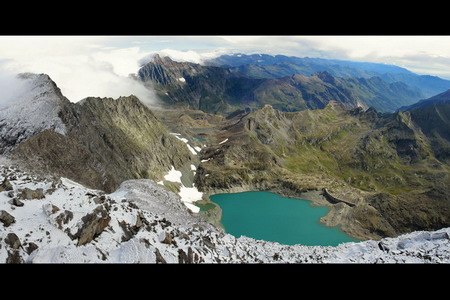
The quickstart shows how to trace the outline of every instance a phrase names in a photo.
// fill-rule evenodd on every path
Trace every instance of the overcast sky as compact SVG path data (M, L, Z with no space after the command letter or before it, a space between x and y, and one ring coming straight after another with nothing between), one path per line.
M75 102L87 96L102 96L116 97L133 93L138 95L145 92L126 77L131 73L136 73L140 65L146 58L157 52L169 55L174 59L201 63L203 59L232 52L278 54L302 57L314 57L394 64L419 74L435 75L450 80L450 36L17 36L0 36L0 74L25 72L46 73L56 82L66 97Z

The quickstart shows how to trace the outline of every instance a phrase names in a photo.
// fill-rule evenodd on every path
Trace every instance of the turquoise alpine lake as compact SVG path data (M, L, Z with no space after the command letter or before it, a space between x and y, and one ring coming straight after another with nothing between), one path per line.
M254 191L250 192L217 194L210 196L210 200L220 206L222 210L222 217L221 222L226 232L236 237L245 236L260 240L273 241L283 244L292 245L299 244L311 246L335 246L344 242L357 242L359 241L347 235L337 227L329 227L324 225L319 222L320 218L328 213L329 208L323 207L312 206L310 201L294 198L287 198L277 194L263 191Z

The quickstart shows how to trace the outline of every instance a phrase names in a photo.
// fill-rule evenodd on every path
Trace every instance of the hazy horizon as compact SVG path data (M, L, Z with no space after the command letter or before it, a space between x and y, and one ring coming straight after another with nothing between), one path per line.
M0 78L9 77L3 74L15 74L23 72L44 73L49 75L58 85L69 100L76 102L88 96L111 97L133 94L143 94L143 89L129 78L129 74L135 74L143 62L156 53L166 55L175 60L202 63L203 60L225 54L238 53L250 54L261 53L275 55L282 55L390 64L401 67L420 75L431 75L450 80L450 36L0 36Z

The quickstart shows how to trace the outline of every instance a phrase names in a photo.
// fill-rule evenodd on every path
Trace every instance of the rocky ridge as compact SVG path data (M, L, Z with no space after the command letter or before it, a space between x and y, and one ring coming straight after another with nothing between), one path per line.
M189 170L191 164L196 165L198 160L185 144L170 134L166 128L138 98L132 95L116 99L89 97L77 103L72 103L62 95L55 83L45 74L29 74L21 77L30 87L23 98L6 108L0 110L0 152L22 160L29 167L40 171L70 178L91 187L113 192L125 179L140 178L149 178L159 181L172 167Z
M377 241L372 240L358 243L345 243L336 247L306 246L299 245L291 246L256 240L246 237L234 237L192 215L180 201L178 196L165 190L150 180L133 180L124 182L118 190L110 194L86 188L68 179L50 180L29 174L9 165L8 161L3 161L0 170L1 181L9 183L12 189L0 192L0 261L8 263L148 263L446 263L450 262L450 229L446 228L435 232L416 232L394 238L388 238ZM23 205L14 205L14 199L26 188L34 191L41 189L44 198L34 197L23 200Z
M345 104L347 108L361 107L366 108L372 106L381 111L392 111L406 104L411 104L423 97L419 91L402 82L387 82L379 77L364 78L333 75L325 69L305 73L298 69L284 69L280 66L269 66L276 68L281 67L281 73L277 76L259 76L247 71L226 66L203 65L185 62L176 62L167 57L156 55L153 60L142 66L138 73L138 79L146 85L151 85L167 105L200 110L207 112L227 115L242 109L261 109L266 103L282 111L296 111L308 109L321 109L330 101L337 101ZM252 65L247 65L248 68L257 68L262 66Z

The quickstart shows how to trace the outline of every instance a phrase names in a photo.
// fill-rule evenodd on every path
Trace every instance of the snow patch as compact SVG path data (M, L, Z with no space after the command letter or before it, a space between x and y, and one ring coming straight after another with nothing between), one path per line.
M194 155L197 155L197 153L194 148L192 148L187 142L186 145L191 153Z
M182 186L180 189L179 195L186 206L190 209L195 213L198 213L200 210L200 208L192 204L193 202L201 200L203 195L203 192L198 191L198 189L194 186L189 188L189 187Z
M188 139L179 137L178 135L181 135L176 133L170 133L172 134L178 139L185 143L188 149L193 155L197 155L197 153L195 149L187 142L189 142Z
M172 166L170 171L169 171L167 175L164 176L164 179L168 181L182 183L181 181L181 177L182 175L181 171L179 171L175 170L174 166Z
M181 138L175 135L176 138L187 144L188 143L188 139L184 138Z

